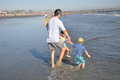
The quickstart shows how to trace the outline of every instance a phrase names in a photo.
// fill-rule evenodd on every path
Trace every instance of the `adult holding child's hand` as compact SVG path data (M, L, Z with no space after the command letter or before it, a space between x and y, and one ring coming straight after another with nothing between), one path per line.
M47 29L48 33L47 39L48 47L51 51L51 58L52 68L54 68L55 67L54 60L55 49L58 48L62 49L61 50L59 57L59 59L57 63L57 65L61 65L61 61L64 55L66 49L65 49L63 41L62 43L61 40L59 38L59 28L62 30L68 39L68 41L72 41L71 40L68 33L63 24L63 23L59 18L61 17L62 13L63 12L59 9L56 9L54 13L54 17L52 17L49 21L47 25Z

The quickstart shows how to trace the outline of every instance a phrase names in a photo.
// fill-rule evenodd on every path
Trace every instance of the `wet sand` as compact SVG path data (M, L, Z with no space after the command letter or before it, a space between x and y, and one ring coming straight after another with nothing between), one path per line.
M26 17L39 16L43 16L43 14L15 14L17 15L13 14L9 14L11 15L6 15L4 16L0 15L0 18L13 18L22 17Z

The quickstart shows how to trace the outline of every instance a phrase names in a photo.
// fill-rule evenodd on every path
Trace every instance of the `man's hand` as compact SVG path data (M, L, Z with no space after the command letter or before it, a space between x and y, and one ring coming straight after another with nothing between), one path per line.
M68 41L71 42L71 38L69 37L68 36Z
M68 33L67 30L65 30L63 31L66 36L68 39L68 41L71 41L71 38L70 38Z
M74 44L70 41L72 40L66 42L69 44L72 45Z

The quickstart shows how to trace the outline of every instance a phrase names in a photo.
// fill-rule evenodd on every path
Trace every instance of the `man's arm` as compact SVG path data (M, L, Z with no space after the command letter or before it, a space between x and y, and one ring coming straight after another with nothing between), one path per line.
M89 59L91 57L87 51L85 51L85 53L88 57Z
M68 38L68 42L69 40L71 43L71 39L67 31L68 30L65 30L63 31L66 36Z

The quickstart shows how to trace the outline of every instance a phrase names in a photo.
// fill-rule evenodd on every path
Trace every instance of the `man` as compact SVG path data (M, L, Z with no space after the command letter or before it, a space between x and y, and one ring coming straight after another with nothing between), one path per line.
M59 18L61 17L62 13L63 12L59 9L56 9L54 13L54 17L50 19L47 25L48 34L47 39L48 47L51 51L51 62L52 66L50 67L54 68L55 67L54 60L55 49L58 48L62 49L61 50L59 57L59 59L57 63L57 65L61 65L61 61L63 57L65 52L64 43L60 41L62 40L59 40L59 28L62 30L67 37L69 41L71 41L67 31L64 26L63 23Z

